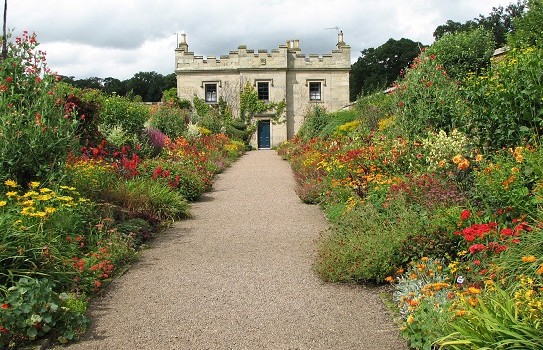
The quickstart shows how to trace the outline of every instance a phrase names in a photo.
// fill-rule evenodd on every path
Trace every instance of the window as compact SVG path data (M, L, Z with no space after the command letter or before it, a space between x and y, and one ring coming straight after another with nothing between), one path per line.
M217 84L206 84L204 85L205 89L205 102L210 103L216 103L217 101Z
M309 82L309 96L311 101L320 101L321 99L321 82Z
M257 82L258 99L268 101L269 99L269 82Z

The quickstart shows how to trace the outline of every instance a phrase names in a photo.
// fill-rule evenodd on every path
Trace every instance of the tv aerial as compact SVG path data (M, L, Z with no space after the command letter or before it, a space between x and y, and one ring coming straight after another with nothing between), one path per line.
M336 27L324 28L324 30L336 30L338 34L341 32L339 27L335 26Z

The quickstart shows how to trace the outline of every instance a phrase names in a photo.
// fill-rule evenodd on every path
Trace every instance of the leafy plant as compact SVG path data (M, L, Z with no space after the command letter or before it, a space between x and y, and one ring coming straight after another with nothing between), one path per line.
M15 285L8 289L7 293L0 296L0 345L10 348L16 347L26 341L30 341L47 334L56 334L58 341L62 343L68 342L84 331L90 321L83 315L86 309L86 303L76 302L73 295L71 297L65 293L54 293L53 285L48 279L35 279L21 278ZM77 309L69 307L77 306Z
M0 181L11 179L24 184L37 180L43 181L48 179L52 180L61 178L67 154L76 144L75 136L78 125L72 104L58 103L55 91L55 75L50 72L45 63L45 53L37 49L38 43L35 36L23 31L23 35L8 43L8 56L0 62Z

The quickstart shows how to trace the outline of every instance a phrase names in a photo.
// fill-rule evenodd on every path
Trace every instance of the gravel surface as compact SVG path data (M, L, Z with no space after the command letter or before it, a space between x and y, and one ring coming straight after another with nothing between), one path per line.
M315 251L315 241L327 225L320 208L301 203L294 191L294 183L289 165L273 151L253 151L244 156L217 179L213 190L192 206L193 218L175 223L173 227L155 239L126 274L112 283L103 297L93 302L90 308L92 326L80 342L69 346L69 349L326 349L407 349L379 296L380 288L323 283L312 269Z

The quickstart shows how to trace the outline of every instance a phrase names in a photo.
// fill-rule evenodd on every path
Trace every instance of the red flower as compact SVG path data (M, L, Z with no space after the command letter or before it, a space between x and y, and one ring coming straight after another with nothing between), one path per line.
M465 221L466 220L471 216L471 212L470 211L466 209L467 210L463 210L460 215L461 220Z
M3 309L8 309L9 308L9 304L5 303L3 303L1 307Z
M470 253L473 254L478 253L476 252L482 251L486 249L486 246L483 244L475 244L469 247L469 249Z

